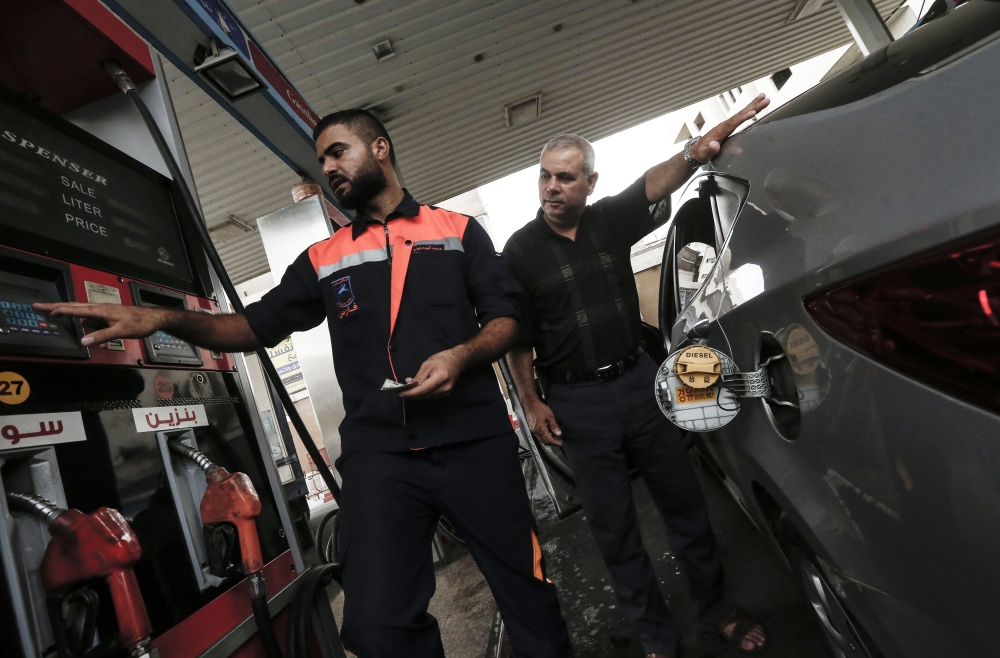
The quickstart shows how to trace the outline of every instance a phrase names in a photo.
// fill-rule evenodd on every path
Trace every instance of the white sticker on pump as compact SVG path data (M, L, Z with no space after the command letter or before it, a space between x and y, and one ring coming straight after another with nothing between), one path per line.
M80 412L66 412L64 413L49 413L0 416L0 451L87 440Z
M136 408L132 409L135 426L137 432L167 431L208 425L207 415L204 405L185 405Z

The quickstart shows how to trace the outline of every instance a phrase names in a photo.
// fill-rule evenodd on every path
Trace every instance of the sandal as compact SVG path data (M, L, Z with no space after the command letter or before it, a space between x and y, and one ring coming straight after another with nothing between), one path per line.
M718 630L729 645L742 653L749 654L756 654L767 648L769 644L765 627L759 622L744 613L735 609L717 625ZM764 638L764 642L752 650L743 649L743 642L751 631L759 628ZM735 622L732 632L727 636L724 629Z

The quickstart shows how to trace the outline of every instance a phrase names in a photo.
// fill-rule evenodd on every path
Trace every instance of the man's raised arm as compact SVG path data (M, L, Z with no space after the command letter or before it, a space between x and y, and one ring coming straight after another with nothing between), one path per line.
M721 142L734 133L742 124L751 119L770 104L770 100L764 94L760 94L743 110L715 127L690 148L690 158L701 164L708 163L721 149ZM646 194L650 203L655 203L665 198L681 187L692 175L694 171L685 159L683 153L679 153L668 160L649 169L646 175Z
M122 338L143 338L161 330L203 348L226 352L242 352L255 350L263 346L263 342L253 333L245 317L241 314L214 315L190 311L118 305L62 302L58 303L35 303L33 307L54 316L70 316L83 318L85 325L101 327L83 338L81 344L88 345L104 343L110 340Z

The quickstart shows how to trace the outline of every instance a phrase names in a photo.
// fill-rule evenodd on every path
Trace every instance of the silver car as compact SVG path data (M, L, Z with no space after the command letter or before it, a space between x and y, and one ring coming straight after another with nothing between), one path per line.
M731 493L797 572L837 657L1000 656L1000 349L1000 1L973 0L873 54L777 110L726 143L721 154L690 183L673 218L661 272L660 325L669 352L698 342L731 357L738 370L767 378L768 397L742 399L730 422L714 431L691 432L698 458L722 476ZM696 291L689 289L692 263L713 261L712 271Z

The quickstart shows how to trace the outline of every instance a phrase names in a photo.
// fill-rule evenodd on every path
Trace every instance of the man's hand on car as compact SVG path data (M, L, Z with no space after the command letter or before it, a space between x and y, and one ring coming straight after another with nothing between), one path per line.
M42 311L52 316L67 316L84 318L84 324L101 328L87 334L80 342L86 346L104 343L111 340L123 338L143 338L156 332L163 324L163 313L161 309L155 309L106 303L96 303L58 302L60 303L33 303L34 310Z
M699 163L708 163L721 149L721 143L738 129L744 123L750 120L770 104L770 100L764 94L760 94L746 107L732 117L714 127L709 131L696 143L691 147L691 157Z
M524 406L529 428L534 436L543 443L548 445L559 446L563 443L561 439L562 434L551 408L539 399L526 400Z

